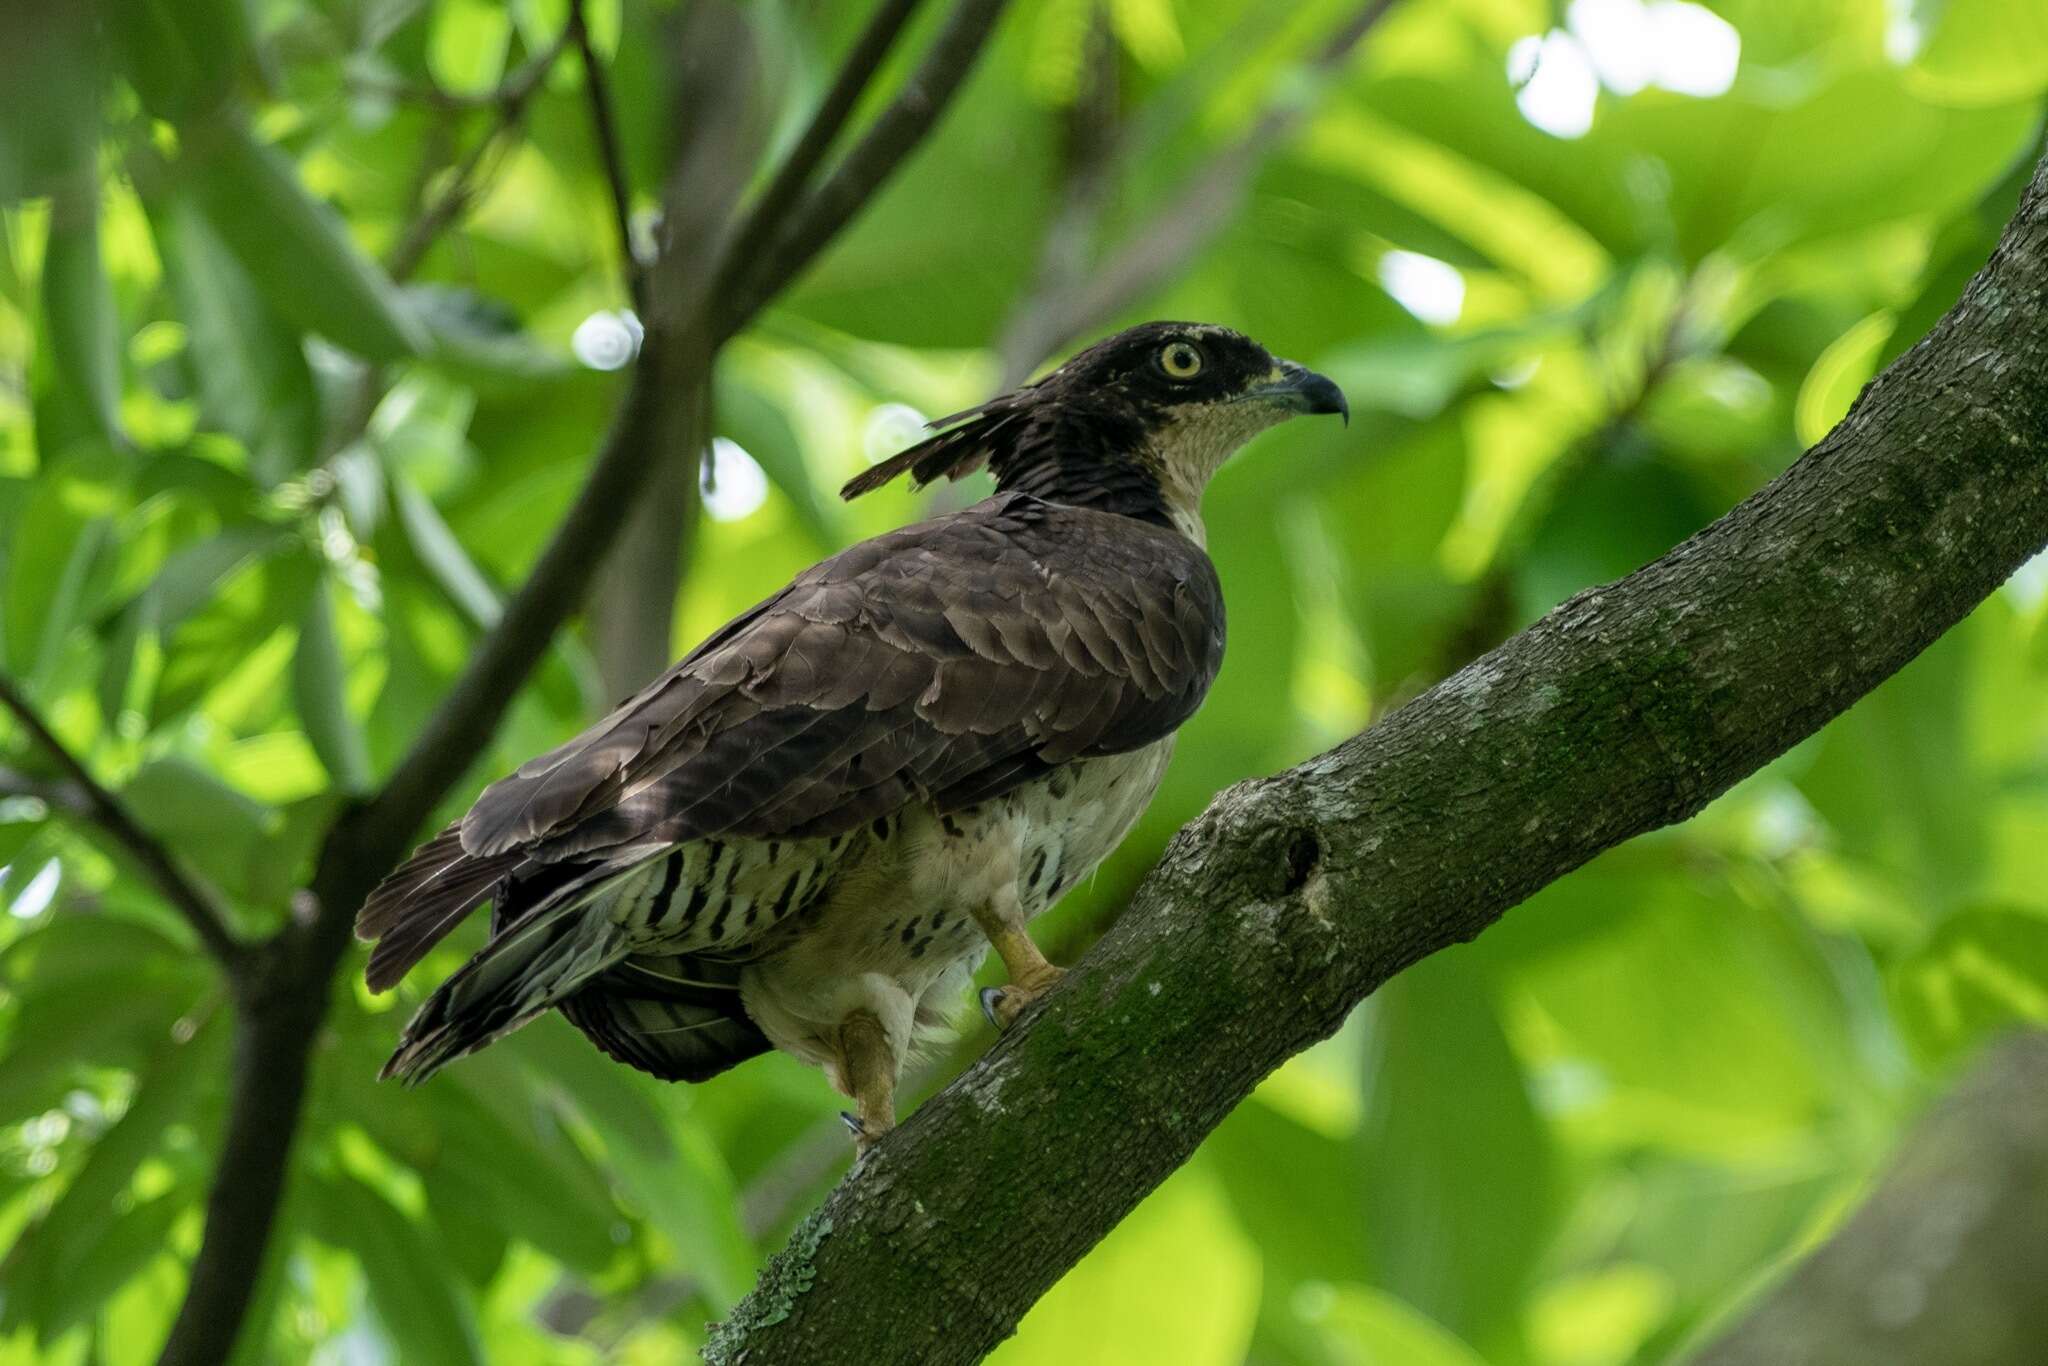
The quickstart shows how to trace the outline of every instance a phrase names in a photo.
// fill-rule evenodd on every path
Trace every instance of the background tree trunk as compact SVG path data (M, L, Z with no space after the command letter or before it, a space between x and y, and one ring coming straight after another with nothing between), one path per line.
M2048 1267L2048 1035L2026 1034L1994 1046L1976 1068L1917 1128L1867 1201L1841 1229L1720 1339L1692 1359L1696 1366L2002 1366L2039 1359L2048 1340L2048 1294L2043 1291L2043 1269Z

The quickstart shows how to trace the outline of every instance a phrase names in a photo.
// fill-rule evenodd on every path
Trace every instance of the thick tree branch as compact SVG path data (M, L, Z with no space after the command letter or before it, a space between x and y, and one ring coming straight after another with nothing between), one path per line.
M2037 1359L2048 1338L2048 1296L2042 1290L2042 1269L2048 1266L2048 1034L2017 1035L1993 1048L1964 1081L1919 1125L1868 1199L1834 1236L1694 1360L1696 1366L2002 1366Z
M1276 1065L1336 1029L1365 995L1430 952L1471 938L1532 892L1622 840L1685 818L1852 704L1951 627L2048 541L2048 164L2043 164L1990 263L1933 332L1869 386L1840 426L1774 483L1661 559L1619 582L1583 593L1357 738L1279 777L1231 788L1175 840L1128 912L1064 983L976 1066L882 1141L804 1224L709 1346L709 1360L757 1365L833 1358L971 1362L1010 1332L1027 1308L1150 1190Z
M811 262L873 196L934 127L981 55L1007 0L959 0L925 56L899 92L821 186L792 211L758 259L736 257L731 296L712 301L713 335L721 340L737 330Z
M0 703L69 780L66 794L82 801L81 811L105 831L186 921L207 951L232 975L239 971L245 949L230 929L228 917L217 896L194 876L181 869L167 848L141 826L120 800L97 781L46 724L32 704L6 675L0 675Z

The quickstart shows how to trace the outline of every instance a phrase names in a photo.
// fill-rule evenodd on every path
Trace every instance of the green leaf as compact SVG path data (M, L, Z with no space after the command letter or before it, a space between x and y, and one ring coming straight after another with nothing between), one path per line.
M224 584L250 564L291 543L283 532L267 525L231 527L216 535L181 547L166 557L146 590L152 600L149 605L159 630L169 632L209 605ZM129 607L141 605L139 596Z
M1888 984L1895 1012L1906 1035L1926 1057L1937 1062L1949 1059L2001 1029L2048 1026L2048 915L2028 908L1985 906L1961 910L1941 920L1926 940L1892 970Z
M1944 0L1935 10L1935 27L1907 71L1909 89L1932 102L1953 105L1999 105L2030 98L2048 88L2048 11L2037 5L1999 0Z
M351 795L368 791L372 781L370 761L362 730L348 708L346 696L347 669L336 633L332 582L324 577L310 594L293 663L293 696L309 741L338 788Z
M456 1366L483 1362L471 1312L445 1271L443 1260L418 1225L367 1184L346 1175L306 1181L311 1230L322 1242L354 1252L367 1282L372 1306L396 1347L398 1359Z
M8 983L17 1004L0 1057L0 1126L37 1114L55 1105L79 1069L101 1067L139 1068L160 1049L175 1019L191 1007L215 981L203 958L144 927L108 916L62 915L24 936L0 956L0 979Z
M655 1156L630 1143L614 1143L608 1150L609 1165L637 1207L670 1241L680 1263L705 1282L705 1297L716 1312L731 1307L752 1288L759 1256L739 1223L740 1195L725 1159L695 1125L677 1131L674 1151L666 1157Z
M125 74L151 113L180 123L213 112L228 98L240 59L250 43L250 15L243 0L118 0L106 8L110 31Z
M1492 1005L1494 989L1466 956L1454 951L1425 960L1390 983L1374 997L1362 1164L1367 1174L1366 1220L1379 1263L1378 1282L1495 1360L1522 1359L1521 1299L1551 1226L1553 1161L1548 1139Z
M1408 1304L1373 1288L1353 1285L1336 1289L1327 1307L1319 1306L1313 1319L1334 1366L1486 1366L1484 1359L1453 1334Z
M714 415L721 432L748 452L791 505L799 523L815 547L825 552L838 548L846 538L837 500L822 496L806 462L798 435L779 405L730 375L731 367L722 365L716 373Z
M486 1290L503 1265L510 1242L488 1191L468 1181L459 1171L439 1173L433 1181L425 1183L428 1210L440 1235L440 1240L457 1270L477 1289Z
M458 92L477 94L495 87L503 73L512 31L512 20L506 5L495 0L442 0L434 6L427 50L428 67L439 84Z
M54 1204L25 1230L8 1256L25 1280L41 1282L46 1290L40 1321L44 1338L53 1339L163 1249L162 1230L189 1202L194 1191L181 1190L126 1210L108 1227L108 1212L124 1208L137 1167L158 1150L169 1127L183 1121L199 1097L201 1076L217 1075L224 1060L226 1017L218 1012L188 1041L167 1041L138 1075L135 1092L121 1118L104 1132ZM144 1247L132 1240L154 1229L156 1240Z
M1229 1203L1200 1159L1172 1175L1034 1306L1019 1325L1015 1337L990 1355L992 1364L1099 1362L1170 1362L1178 1366L1232 1366L1245 1360L1258 1305L1258 1252L1234 1221Z
M394 471L389 477L400 520L411 548L446 594L477 626L488 628L495 624L503 610L498 591L480 572L430 499L406 478Z
M200 1197L198 1188L183 1184L109 1218L104 1210L94 1213L93 1237L83 1256L46 1284L47 1302L42 1318L43 1340L52 1341L102 1309L119 1289L161 1257L171 1255L170 1233L177 1220Z
M88 584L105 561L114 531L110 518L94 518L76 527L77 534L60 557L45 563L57 572L48 599L26 603L8 614L10 621L28 623L37 622L36 608L41 606L40 630L26 674L30 690L39 690L53 675L69 631L78 621L88 593ZM39 569L30 569L13 577L17 599L31 597L35 590L31 585L44 576ZM61 521L47 530L60 535L67 529ZM32 564L25 544L20 559Z
M1797 437L1807 447L1818 443L1847 413L1859 392L1875 373L1880 356L1896 326L1896 316L1889 310L1878 310L1849 328L1819 356L1800 390L1795 411Z
M403 294L432 339L429 358L438 370L460 381L489 391L515 391L539 381L559 380L575 373L561 352L547 348L521 329L517 318L502 305L471 290L435 284L407 286Z
M425 344L424 333L389 280L360 250L331 209L312 198L283 152L254 140L238 125L220 122L192 132L193 144L179 165L210 224L257 283L273 308L289 321L367 359L386 362L417 354Z
M264 843L275 833L279 823L273 811L225 784L211 772L173 754L148 761L121 790L122 797L140 823L220 887L239 897L247 894L251 869L259 861Z
M674 1153L669 1117L646 1091L643 1075L625 1068L593 1066L592 1045L559 1015L551 1012L505 1040L500 1046L521 1062L537 1087L559 1091L604 1139L608 1150L624 1144L653 1159L670 1160Z
M0 204L33 197L92 180L92 157L100 129L100 97L104 75L94 34L95 7L60 3L0 5Z
M153 237L180 317L188 332L187 359L198 389L204 423L238 438L249 451L251 471L260 484L269 486L310 465L317 449L320 415L318 398L299 334L267 300L189 194L170 194L152 204Z
M42 301L48 341L58 380L82 400L102 435L117 444L123 441L119 410L122 380L120 320L101 254L97 184L87 183L80 189L66 190L52 199L51 226L43 262Z

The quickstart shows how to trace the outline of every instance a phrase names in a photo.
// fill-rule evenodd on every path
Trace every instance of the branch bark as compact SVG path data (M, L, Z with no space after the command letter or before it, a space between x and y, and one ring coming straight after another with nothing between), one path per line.
M195 876L185 872L161 842L145 830L117 797L100 784L60 740L10 678L0 674L0 705L12 713L37 747L41 748L66 777L67 786L50 788L48 797L62 793L73 800L63 804L89 818L106 832L185 920L208 953L232 976L240 972L245 948L235 937L219 898Z
M2002 1042L1923 1120L1868 1199L1834 1236L1749 1311L1739 1323L1693 1359L1694 1366L2001 1366L2037 1358L2048 1337L2048 1296L2041 1292L2041 1269L2048 1264L2048 1034L2025 1034Z
M2048 162L2041 166L1991 261L1936 329L1868 387L1840 426L1774 483L1664 557L1620 582L1585 592L1355 739L1278 777L1233 787L1175 839L1127 913L1073 974L977 1065L876 1146L768 1265L758 1288L712 1336L706 1359L755 1365L833 1359L972 1362L1008 1334L1031 1304L1165 1176L1281 1061L1334 1031L1363 997L1429 952L1470 939L1532 892L1624 839L1683 819L1844 710L1952 626L2048 541Z

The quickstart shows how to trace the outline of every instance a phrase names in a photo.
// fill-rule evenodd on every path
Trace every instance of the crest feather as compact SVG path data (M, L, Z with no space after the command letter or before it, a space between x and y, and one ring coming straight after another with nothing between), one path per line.
M843 485L839 495L848 501L881 487L908 471L915 487L921 488L943 478L958 480L980 470L999 450L1016 442L1028 422L1032 393L1032 386L999 396L985 403L932 421L929 425L935 434L861 473Z

